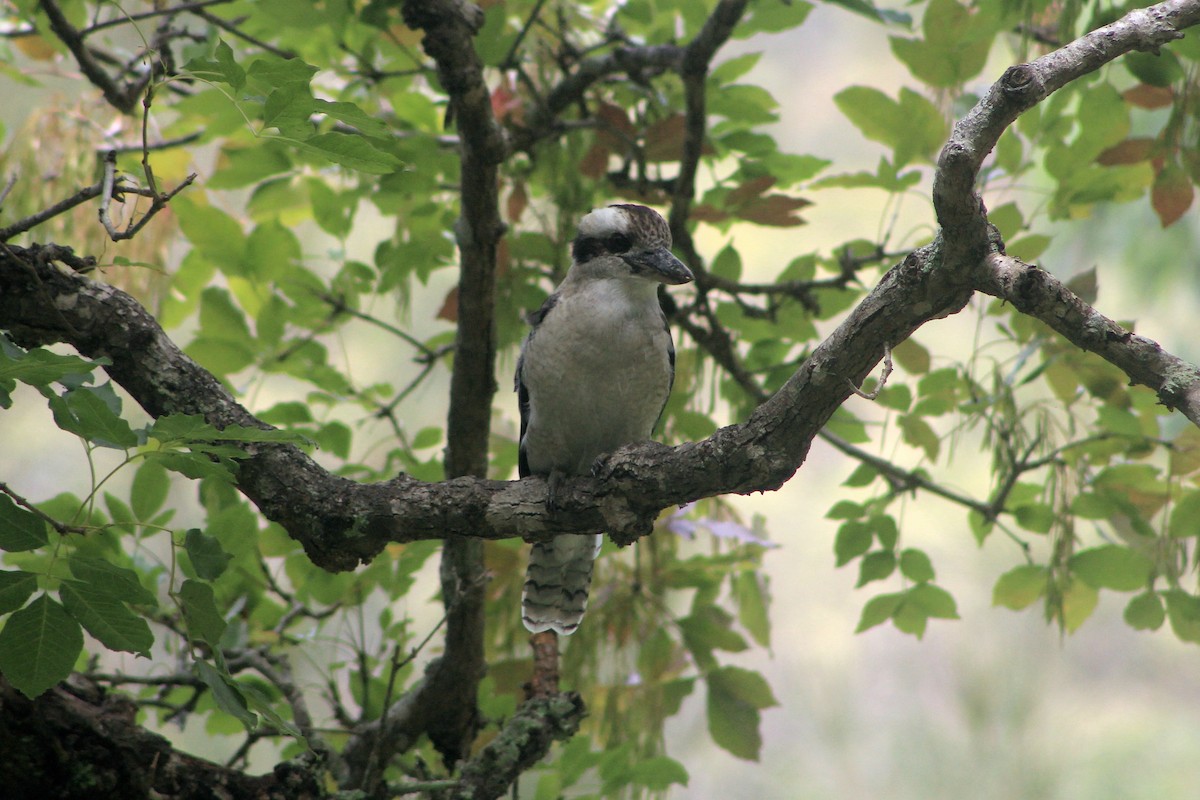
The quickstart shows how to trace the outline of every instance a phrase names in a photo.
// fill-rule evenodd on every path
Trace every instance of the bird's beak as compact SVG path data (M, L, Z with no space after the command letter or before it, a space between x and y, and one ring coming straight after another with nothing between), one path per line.
M664 247L627 253L621 256L637 273L666 284L675 285L688 283L694 280L694 276L690 269Z

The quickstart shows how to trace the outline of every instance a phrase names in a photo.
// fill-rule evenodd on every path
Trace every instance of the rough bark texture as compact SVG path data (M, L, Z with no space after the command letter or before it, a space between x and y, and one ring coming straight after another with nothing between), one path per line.
M214 798L266 800L308 800L325 796L316 765L303 762L279 764L272 773L256 777L175 751L167 740L136 725L136 704L127 698L107 692L78 676L31 701L0 677L0 793L8 800L144 800L150 796L164 800L210 800Z

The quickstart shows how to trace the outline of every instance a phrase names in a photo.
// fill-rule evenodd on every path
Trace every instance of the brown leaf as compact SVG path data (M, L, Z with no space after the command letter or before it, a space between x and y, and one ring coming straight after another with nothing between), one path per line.
M13 42L14 46L26 56L34 60L43 61L51 60L56 54L54 47L40 35L17 37Z
M726 207L735 207L758 197L777 182L776 178L768 175L749 180L729 192L725 201Z
M1148 109L1162 108L1171 105L1174 100L1174 93L1171 87L1163 87L1144 84L1139 85L1125 91L1122 96L1129 103L1138 107Z
M457 322L458 308L458 288L456 285L448 292L440 309L437 314L437 318L453 322Z
M808 200L776 194L754 199L739 207L735 213L739 218L762 225L785 227L803 225L806 221L792 213L811 204Z
M506 215L510 223L516 223L528 205L528 195L525 182L520 180L514 182L513 188L509 195L506 206Z
M1148 159L1153 151L1156 141L1149 138L1129 138L1103 151L1096 159L1097 163L1107 166L1134 164Z
M1178 220L1192 204L1194 192L1193 186L1187 175L1177 163L1167 163L1157 175L1151 191L1151 203L1164 228Z
M628 151L632 142L636 140L636 129L623 108L609 103L601 103L595 113L596 119L602 123L597 130L597 138L599 142L614 151L623 153Z
M609 150L597 141L587 152L580 161L579 168L582 175L590 179L597 180L604 176L608 168Z
M511 253L509 245L509 239L506 237L502 237L497 244L496 261L496 276L502 278L508 274L511 264Z
M694 220L706 222L719 222L729 218L729 214L710 205L702 204L693 207L690 211L689 217Z
M678 161L681 156L686 128L685 118L683 114L676 114L665 118L653 124L646 130L644 138L644 154L647 162L663 162Z

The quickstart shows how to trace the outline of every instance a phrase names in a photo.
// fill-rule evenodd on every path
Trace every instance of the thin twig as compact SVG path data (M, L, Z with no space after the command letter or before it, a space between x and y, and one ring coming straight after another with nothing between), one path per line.
M85 202L100 195L102 190L102 183L97 183L91 186L80 189L76 194L4 228L0 228L0 241L6 241L17 235L25 232L36 226Z
M15 185L18 179L18 174L15 170L10 176L4 188L0 193L0 210L2 210L5 201Z
M203 10L197 10L193 13L213 25L253 45L281 58L290 60L296 57L296 53L290 50L279 48L242 31L235 24L223 19Z
M871 392L867 392L856 386L848 379L846 379L851 389L856 395L865 399L873 401L877 399L881 391L884 387L893 370L893 364L891 354L891 348L889 344L884 342L883 369L877 385Z
M525 23L514 40L507 53L500 63L500 69L509 69L513 67L516 54L528 33L539 16L542 8L545 4L545 0L537 0L534 7L527 18Z
M190 134L174 138L151 143L121 144L115 144L105 152L112 152L118 155L122 155L136 152L161 151L191 144L199 140L203 135L203 131L197 131Z
M110 238L116 241L118 232L113 225L109 211L115 182L116 166L116 154L110 150L103 160L103 176L101 184L101 200L98 217L101 224L109 234Z
M105 98L114 108L123 113L131 113L135 99L142 89L142 83L119 85L98 62L94 54L84 42L81 33L70 22L54 0L40 0L39 6L46 15L52 30L71 52L84 75L90 82L101 90ZM145 80L149 80L151 74L147 73Z
M159 16L172 16L180 13L196 11L210 6L230 3L234 0L201 0L197 2L185 3L177 6L158 8L152 10L131 14L127 13L85 28L79 32L82 38L103 30L121 25Z
M13 490L5 482L0 482L0 492L8 496L18 505L24 508L38 517L53 528L60 534L87 534L93 529L82 526L72 525L60 522L39 509L35 505Z

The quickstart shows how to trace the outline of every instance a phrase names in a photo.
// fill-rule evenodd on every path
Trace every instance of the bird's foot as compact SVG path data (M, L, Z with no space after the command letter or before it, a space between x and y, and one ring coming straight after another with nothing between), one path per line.
M562 508L559 497L562 482L565 476L561 470L553 469L547 477L547 488L546 509L552 511L556 511Z

